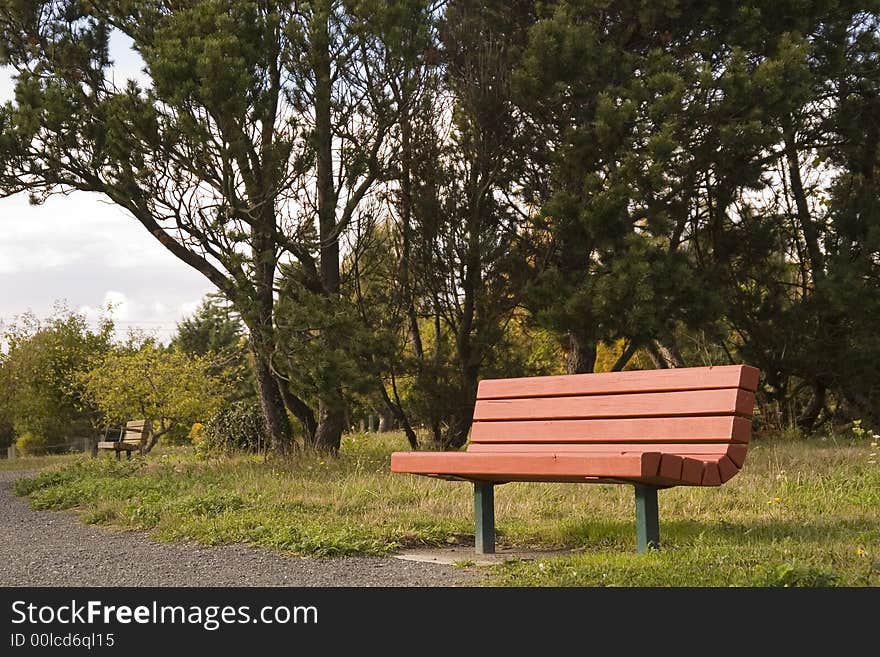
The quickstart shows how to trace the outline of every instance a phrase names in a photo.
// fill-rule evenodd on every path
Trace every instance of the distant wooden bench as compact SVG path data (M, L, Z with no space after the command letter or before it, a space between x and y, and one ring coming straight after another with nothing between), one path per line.
M149 420L135 420L127 423L124 429L120 430L120 435L118 440L111 440L99 441L97 444L97 450L114 450L118 460L124 450L130 460L132 451L136 451L140 454L142 454L151 433L151 424Z
M392 454L391 471L473 482L477 553L494 553L494 485L514 481L620 483L635 485L637 551L659 547L658 489L676 486L718 486L734 477L743 465L751 432L751 417L760 371L750 366L720 366L609 373L489 380L480 382L469 444L465 452L399 452Z

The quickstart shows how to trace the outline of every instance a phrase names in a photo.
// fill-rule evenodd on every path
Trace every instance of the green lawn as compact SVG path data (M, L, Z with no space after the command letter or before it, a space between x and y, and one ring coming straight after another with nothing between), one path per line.
M73 463L81 457L79 454L65 454L61 455L53 455L18 458L10 460L6 459L0 460L0 472L5 471L18 471L41 470L54 465L59 465L67 463Z
M575 552L569 556L504 563L487 569L487 583L509 586L663 586L880 585L880 470L867 439L817 438L809 441L777 440L754 441L741 474L719 488L677 488L660 492L662 552L636 555L631 486L522 483L507 484L496 489L496 509L499 543L526 548L565 548ZM306 455L286 460L245 457L204 460L187 448L167 448L145 458L117 462L106 455L96 459L73 457L4 463L1 468L48 465L38 476L18 482L16 489L38 509L74 509L86 523L147 530L160 541L192 539L207 544L245 542L300 555L386 554L402 547L473 542L471 487L466 484L389 473L389 453L406 447L402 436L349 435L338 459Z

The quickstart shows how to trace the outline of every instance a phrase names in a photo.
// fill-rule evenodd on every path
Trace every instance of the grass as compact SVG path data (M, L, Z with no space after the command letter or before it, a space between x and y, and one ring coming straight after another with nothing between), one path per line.
M11 459L4 459L0 460L0 472L7 471L38 470L46 468L50 466L73 462L79 458L79 454L62 454L58 455L39 456Z
M634 554L633 492L630 486L523 483L508 484L495 489L499 544L536 549L569 549L568 555L536 560L511 560L488 569L488 584L511 586L880 586L880 467L871 456L869 441L829 437L804 441L778 439L754 441L742 473L720 488L676 488L660 492L662 551L645 555ZM154 538L167 541L194 540L205 544L248 543L305 556L390 553L402 547L473 543L471 487L466 484L389 473L389 453L406 447L402 436L348 435L338 458L303 455L287 460L243 456L205 460L185 448L167 448L142 460L116 461L110 458L61 457L34 477L17 482L17 493L28 496L35 509L74 509L88 523L149 531Z

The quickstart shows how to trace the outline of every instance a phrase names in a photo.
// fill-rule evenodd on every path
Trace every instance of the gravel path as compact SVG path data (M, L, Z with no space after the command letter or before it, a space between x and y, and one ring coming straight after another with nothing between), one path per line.
M13 480L29 473L0 471L0 586L379 586L452 586L473 584L480 574L472 569L457 569L448 565L407 561L388 557L302 558L286 556L264 549L241 545L210 547L189 543L156 543L141 532L122 532L83 524L71 513L34 511L11 491Z

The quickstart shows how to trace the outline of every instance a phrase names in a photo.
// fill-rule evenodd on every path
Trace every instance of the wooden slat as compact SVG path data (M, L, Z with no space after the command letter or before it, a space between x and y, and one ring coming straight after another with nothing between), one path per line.
M565 455L484 454L461 452L398 452L392 454L391 467L392 472L406 472L415 474L448 475L478 478L482 475L495 477L500 476L515 478L521 476L574 477L580 478L593 477L632 478L656 476L660 460L660 454L600 455L593 456Z
M747 452L747 447L744 445L731 445L726 454L727 457L735 464L737 468L742 468L744 464Z
M684 457L682 467L681 479L686 482L693 485L701 485L704 466L704 461L689 457Z
M739 472L739 468L735 464L729 457L725 456L719 460L718 465L722 483L723 483L729 480Z
M134 443L126 441L99 441L96 445L98 449L115 449L126 450L136 448L140 446L140 443Z
M718 464L714 462L709 462L704 465L703 476L701 484L705 486L719 486L722 482Z
M741 444L721 443L698 444L694 443L595 444L505 443L483 443L468 445L467 453L555 454L564 455L616 454L651 453L672 454L697 458L702 461L713 460L717 461L723 456L728 456L735 464L740 465L744 460L747 447Z
M552 443L681 442L748 442L751 434L751 422L744 418L729 415L667 418L631 418L580 420L551 420L475 422L472 427L470 439L471 444L482 443L548 442Z
M536 482L569 483L604 484L640 483L663 487L670 487L687 484L679 480L672 481L655 476L621 477L622 476L604 477L573 475L556 476L550 475L536 475L520 474L516 475L502 474L458 475L423 473L414 473L420 475L450 481L467 481L471 482L484 481L502 484L512 482Z
M698 416L731 414L750 415L754 404L754 393L737 388L678 392L565 397L552 397L496 400L480 400L475 404L474 421L549 419L581 419L594 418Z
M482 380L479 385L477 399L506 399L522 397L551 397L555 396L693 390L720 388L742 388L754 392L757 388L759 371L753 367L741 365L725 366L667 369L590 374Z
M681 456L670 454L663 454L660 463L658 474L661 477L672 480L680 480L682 472L683 460Z

